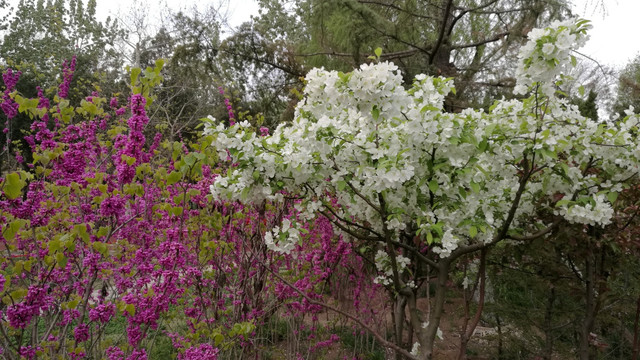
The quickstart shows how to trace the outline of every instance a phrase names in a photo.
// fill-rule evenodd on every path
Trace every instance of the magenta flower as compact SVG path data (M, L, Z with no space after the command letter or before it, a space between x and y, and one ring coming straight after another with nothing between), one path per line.
M67 98L72 78L75 71L76 65L76 56L74 55L69 65L68 66L66 60L63 64L63 80L59 86L58 96L61 98Z
M105 199L104 199L100 206L100 214L105 217L115 216L118 217L123 214L126 200L125 198L119 195L114 195Z
M107 359L110 360L124 360L124 353L120 348L115 346L110 346L112 347L107 348L106 353Z
M98 321L104 323L108 322L115 313L115 304L110 304L106 305L104 304L100 304L93 308L89 312L89 319L93 321Z
M147 360L147 357L146 350L142 349L137 349L133 351L129 357L127 357L127 360Z
M202 344L197 346L186 349L184 353L178 355L178 360L217 360L218 358L217 354L220 351L209 344Z
M89 339L89 329L87 324L83 323L77 326L74 330L74 336L77 342L83 342Z
M18 71L14 74L13 70L9 67L2 76L3 80L4 83L7 90L13 89L16 85L22 73Z

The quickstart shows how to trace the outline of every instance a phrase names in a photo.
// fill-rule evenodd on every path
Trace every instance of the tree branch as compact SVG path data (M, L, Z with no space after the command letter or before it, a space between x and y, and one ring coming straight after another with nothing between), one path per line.
M348 234L358 239L368 241L379 241L379 237L361 235L355 232L339 222L344 220L336 215L329 207L325 207L330 211L332 215L340 221L333 220L331 215L324 211L319 211L319 213L323 215L339 228ZM375 234L377 233L360 225L357 226Z
M498 41L507 36L510 35L510 31L506 31L495 35L494 37L478 41L478 42L466 44L454 45L451 46L452 49L461 49L480 46L489 43Z
M411 353L397 345L385 339L379 334L357 317L325 303L314 300L279 275L269 268L265 266L265 267L270 273L281 281L286 285L299 294L310 303L313 305L321 306L329 310L333 311L350 319L366 330L377 339L379 343L385 347L390 348L400 353L407 358L418 360L417 357L413 356Z
M412 12L411 12L396 5L391 3L384 3L375 1L365 0L358 0L359 3L364 4L368 4L377 5L397 10L418 18L434 20L436 19L432 16L419 14Z
M558 227L562 221L561 218L557 218L551 225L532 234L523 236L515 235L506 235L505 238L514 240L519 241L529 241L537 239L549 233Z
M492 5L496 3L499 0L492 0L488 2L488 3L480 5L474 8L462 10L461 13L454 17L454 18L451 24L447 33L450 37L451 33L452 35L453 29L458 21L468 13L483 9Z
M438 52L444 41L446 32L447 32L446 25L449 13L453 4L453 0L448 0L443 14L442 24L440 30L437 40L432 52L429 60L429 64L433 64L433 63Z

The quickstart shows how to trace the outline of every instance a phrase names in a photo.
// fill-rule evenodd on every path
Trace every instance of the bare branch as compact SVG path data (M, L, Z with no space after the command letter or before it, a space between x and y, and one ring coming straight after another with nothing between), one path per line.
M515 235L506 235L505 238L520 241L529 241L537 239L549 233L558 227L562 221L559 217L551 225L532 234L523 236Z
M431 16L427 15L418 14L407 10L400 7L394 4L390 3L384 3L375 1L365 0L358 0L359 3L364 4L368 4L377 5L394 9L405 13L418 18L426 19L435 20L435 18Z
M452 45L451 48L454 49L462 49L466 48L475 47L498 41L507 36L511 33L507 31L508 32L504 32L497 34L490 38L481 40L477 42L473 43L456 45Z

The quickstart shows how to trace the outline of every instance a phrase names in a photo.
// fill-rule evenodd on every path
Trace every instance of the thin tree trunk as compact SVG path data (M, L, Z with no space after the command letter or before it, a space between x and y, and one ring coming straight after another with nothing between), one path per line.
M495 316L497 329L498 341L498 358L499 360L503 360L504 358L503 344L502 331L502 325L500 319L500 317L496 314Z
M553 316L552 312L553 310L553 305L555 301L555 287L552 285L550 294L547 303L545 315L545 343L543 355L543 360L551 360L552 355L553 351L553 344L552 323Z
M428 360L432 359L436 335L444 310L444 306L446 295L450 263L450 260L446 259L441 261L438 265L438 274L434 299L434 305L429 318L429 322L423 337L421 337L421 351L420 353L424 355L424 359Z
M591 330L594 322L594 299L595 295L594 290L594 271L592 262L589 255L585 262L585 270L586 294L585 316L581 326L580 339L579 356L580 360L590 360L590 353L589 342Z
M395 341L398 346L403 346L403 333L405 318L405 308L407 300L404 296L400 295L399 294L394 305L394 323ZM402 354L396 351L396 360L402 360Z
M485 298L486 278L486 258L487 250L486 248L481 251L480 262L477 279L471 292L469 299L465 303L465 317L461 333L460 346L458 357L459 360L466 360L466 352L468 343L472 336L481 318L483 310ZM475 294L477 285L479 284L479 297L477 310L472 320L469 316L469 308Z

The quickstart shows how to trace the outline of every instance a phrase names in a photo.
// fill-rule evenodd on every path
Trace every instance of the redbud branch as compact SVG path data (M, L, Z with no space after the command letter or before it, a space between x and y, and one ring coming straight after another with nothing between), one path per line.
M357 317L325 303L314 300L276 273L266 266L265 267L270 273L304 298L313 305L318 305L342 315L350 319L366 330L377 339L379 343L384 346L392 349L400 353L404 356L410 359L418 359L406 350L395 344L385 339L379 334Z

